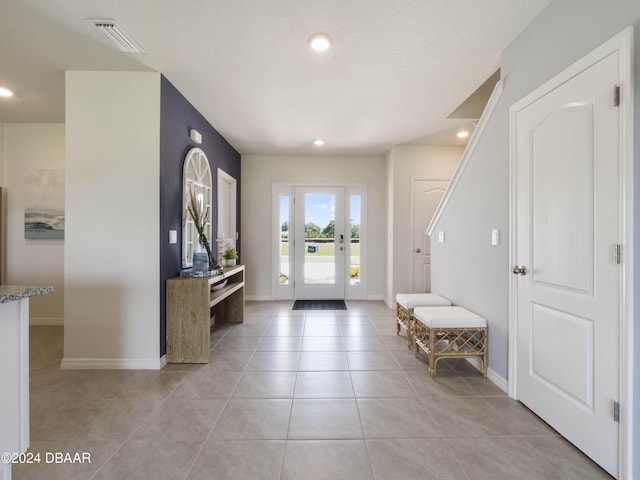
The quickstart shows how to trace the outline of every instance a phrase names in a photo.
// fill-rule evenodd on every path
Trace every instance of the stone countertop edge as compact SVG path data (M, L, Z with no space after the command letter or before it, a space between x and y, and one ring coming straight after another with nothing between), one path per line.
M24 298L52 293L54 290L53 286L22 286L0 285L0 303L6 303L19 300Z

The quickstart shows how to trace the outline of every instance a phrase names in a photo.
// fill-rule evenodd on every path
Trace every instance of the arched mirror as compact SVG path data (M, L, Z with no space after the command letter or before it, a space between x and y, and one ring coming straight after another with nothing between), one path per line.
M190 191L193 190L196 199L202 211L208 212L207 221L204 231L207 238L211 242L212 192L212 175L208 160L204 152L199 148L192 148L187 152L184 163L183 170L183 198L182 225L183 229L182 240L182 268L187 268L192 267L194 250L198 242L198 234L193 221L189 213L187 208L189 201Z

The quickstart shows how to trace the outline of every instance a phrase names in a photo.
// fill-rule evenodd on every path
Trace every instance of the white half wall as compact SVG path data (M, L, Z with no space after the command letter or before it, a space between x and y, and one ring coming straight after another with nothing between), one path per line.
M30 302L30 323L35 324L62 324L64 317L64 240L25 240L25 176L30 169L65 169L65 128L63 124L14 124L6 123L4 127L3 143L4 147L4 200L6 204L6 244L5 283L17 285L53 285L54 290L53 294L33 297Z
M242 241L242 263L246 264L245 293L249 299L270 299L272 294L271 249L272 216L271 201L273 183L288 183L298 185L330 185L367 184L368 262L368 288L367 297L371 299L383 299L385 260L386 205L385 156L270 156L248 155L242 157L241 221Z
M68 71L66 75L66 174L65 337L63 368L160 368L159 347L159 211L160 73L134 72L90 72Z

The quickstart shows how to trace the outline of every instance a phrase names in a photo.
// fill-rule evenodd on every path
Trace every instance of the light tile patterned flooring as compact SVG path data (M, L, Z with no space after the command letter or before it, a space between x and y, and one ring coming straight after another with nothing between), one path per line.
M311 312L291 311L291 302L247 302L244 325L221 324L212 334L211 363L204 365L169 365L161 371L59 371L63 340L62 327L31 327L31 452L71 452L91 452L91 464L47 464L14 466L14 479L96 479L177 480L186 479L317 480L508 479L579 480L611 478L518 402L513 401L464 360L440 362L436 379L430 379L424 357L415 358L407 349L405 335L395 336L394 313L380 302L348 302L349 311Z

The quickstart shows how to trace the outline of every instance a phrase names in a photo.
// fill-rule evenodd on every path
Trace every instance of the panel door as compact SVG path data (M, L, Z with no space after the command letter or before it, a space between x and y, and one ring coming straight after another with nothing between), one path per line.
M344 299L346 270L345 269L345 249L346 243L344 220L344 187L295 187L295 241L294 245L295 273L294 295L296 299Z
M614 254L616 244L620 243L620 198L619 123L618 110L613 101L613 86L618 83L618 53L613 53L552 90L516 113L516 200L515 281L517 338L517 397L559 432L614 476L618 470L618 426L613 417L614 401L618 400L619 312L620 273Z
M426 230L449 184L448 180L415 180L414 184L413 209L414 214L413 223L413 293L423 293L431 291L431 266L430 243Z

